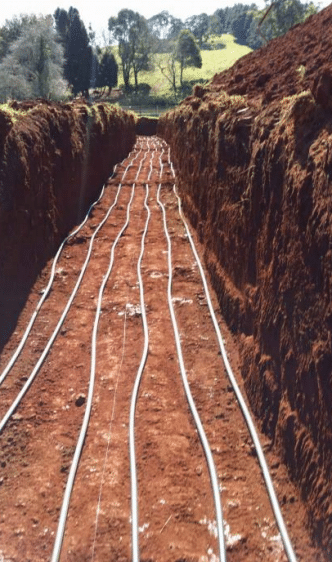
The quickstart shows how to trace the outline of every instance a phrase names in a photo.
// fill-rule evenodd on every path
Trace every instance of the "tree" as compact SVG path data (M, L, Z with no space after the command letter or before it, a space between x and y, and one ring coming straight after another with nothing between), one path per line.
M179 62L180 68L180 84L183 88L183 71L185 67L191 67L202 68L202 60L199 48L192 33L188 30L182 30L179 35L176 45L175 50L175 59Z
M213 31L215 35L227 33L229 32L228 26L229 22L229 15L230 9L231 8L228 7L224 8L220 8L215 11L213 16L214 18L214 27Z
M248 45L248 39L250 32L251 25L257 11L256 5L244 5L238 4L233 7L233 15L229 25L229 29L230 33L234 36L238 44Z
M73 94L76 95L80 92L87 92L89 88L94 86L93 80L95 72L95 62L89 36L84 25L80 17L77 9L70 7L68 13L66 10L58 8L54 15L56 28L61 38L64 47L65 61L64 71L65 77L72 86Z
M175 94L177 90L177 79L180 83L180 87L183 88L183 72L185 67L193 66L199 68L203 65L199 48L192 33L188 30L182 30L179 35L176 41L169 41L168 52L156 59L156 63L162 74L167 79Z
M33 23L38 23L38 18L33 14L22 14L19 16L15 16L10 20L6 20L5 25L0 28L0 61L4 58L9 51L10 45L19 38L22 32L28 24Z
M210 27L213 28L213 33L217 35L219 34L229 33L233 35L238 43L256 48L260 45L260 37L256 34L257 22L257 14L260 13L255 3L249 5L237 4L231 7L222 8L217 10L210 19Z
M125 89L129 89L130 72L133 71L135 80L135 87L137 90L138 84L138 75L141 70L145 70L149 68L150 59L153 44L147 23L144 17L137 12L128 9L124 9L119 12L117 17L113 17L109 18L108 26L111 36L111 40L118 43L118 48L121 64Z
M170 16L170 26L167 38L170 40L176 39L179 35L179 33L183 30L184 26L183 22L179 18L175 18L172 16Z
M202 44L207 41L210 31L210 18L205 12L199 15L195 15L190 17L185 20L185 27L191 31L194 36L197 40L200 48L202 48Z
M284 34L293 26L304 21L311 15L317 12L317 9L313 2L307 3L303 3L299 0L280 0L273 3L272 0L265 0L266 8L257 14L259 21L265 15L267 7L273 5L262 26L262 30L264 37L268 40L275 38Z
M4 101L10 98L20 99L42 97L60 99L64 94L68 86L63 77L63 66L64 62L63 51L53 27L53 21L51 16L47 16L33 19L22 28L18 39L10 44L8 52L0 64L0 99Z
M156 37L158 41L162 41L166 40L169 32L169 25L170 15L167 11L163 11L153 16L148 20L148 24L151 34Z
M177 72L176 57L176 53L175 46L173 46L173 49L166 52L163 56L156 59L156 63L162 74L167 79L171 86L175 95L177 89L176 82Z
M151 67L151 56L153 48L153 40L149 31L146 19L142 16L140 16L136 24L133 28L132 36L133 46L133 69L136 92L138 88L138 75L141 70L149 70Z
M168 11L165 10L152 17L148 21L148 25L151 34L154 40L154 52L170 52L170 41L175 40L183 28L183 22L179 19L173 17Z
M117 85L118 66L115 59L114 55L109 50L105 50L102 55L99 65L97 80L96 86L101 88L108 87L110 92L111 88Z
M10 45L19 38L23 30L28 24L37 22L37 16L33 15L23 14L25 15L15 16L10 20L6 20L4 26L0 28L0 61L4 58L9 51Z
M223 32L221 31L220 30L220 20L216 13L212 14L214 15L209 16L209 37L212 35L219 35Z

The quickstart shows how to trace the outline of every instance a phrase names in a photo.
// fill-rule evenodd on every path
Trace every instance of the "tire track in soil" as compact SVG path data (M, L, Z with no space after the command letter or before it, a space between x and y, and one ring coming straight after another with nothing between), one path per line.
M81 403L86 395L89 376L91 331L99 285L108 265L110 247L124 221L132 183L138 170L137 161L124 181L119 202L96 240L94 257L60 334L43 367L13 418L0 437L0 554L14 561L45 561L50 559L66 479L83 415ZM181 383L167 303L167 249L156 193L159 180L159 155L154 156L149 201L151 217L142 269L150 338L149 354L141 385L136 417L141 560L215 562L214 511L205 459L191 419ZM128 446L129 402L143 346L136 267L145 220L144 187L150 169L147 157L138 180L129 226L116 250L114 268L106 288L98 335L97 374L92 415L71 502L61 560L76 561L130 560L130 492ZM167 207L168 224L172 238L174 275L173 294L190 385L212 448L222 487L222 498L227 526L227 558L230 562L263 560L277 562L285 560L247 431L224 373L198 273L178 212L165 152L162 197ZM84 260L88 238L114 198L118 182L125 168L124 161L79 237L67 246L59 263L55 286L37 321L29 345L1 391L1 411L17 390L17 379L25 376L52 330ZM303 523L304 511L296 492L288 482L283 467L270 451L269 461L284 508L288 528L300 561L313 562L324 560L311 546ZM19 332L23 330L44 285L48 266L37 281L13 335L3 353L3 362L14 348ZM235 342L220 318L232 365L239 381L239 361ZM96 529L96 511L108 439L110 443ZM109 438L112 407L117 380L115 410ZM271 444L263 438L267 452ZM138 141L146 145L144 137Z

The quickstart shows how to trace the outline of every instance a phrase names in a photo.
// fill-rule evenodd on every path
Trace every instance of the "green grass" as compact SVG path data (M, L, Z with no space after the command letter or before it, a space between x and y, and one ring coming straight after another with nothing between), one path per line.
M251 51L249 47L237 44L232 35L225 34L220 37L222 42L226 45L225 49L206 51L201 51L202 59L202 69L192 68L185 68L183 79L187 84L188 91L184 92L186 96L191 92L191 88L194 83L205 82L211 79L215 74L224 70L233 65L235 61ZM163 75L156 64L154 70L149 72L143 71L139 73L138 78L139 83L147 83L151 88L149 98L153 98L155 104L158 105L158 100L169 101L169 103L175 102L185 96L178 94L179 99L175 99L169 82ZM118 87L123 87L123 83L121 69L119 64L119 80ZM155 56L160 59L165 55L159 54ZM131 78L131 84L133 84L133 78Z
M10 119L12 123L13 124L27 113L27 110L15 109L11 107L8 103L2 103L4 104L0 104L0 110L6 114Z

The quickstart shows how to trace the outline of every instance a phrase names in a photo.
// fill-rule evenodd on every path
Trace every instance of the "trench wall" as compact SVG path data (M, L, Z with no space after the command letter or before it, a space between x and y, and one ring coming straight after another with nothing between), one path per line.
M19 312L27 297L30 288L41 268L73 226L79 223L90 205L98 196L102 186L112 172L113 166L127 156L135 141L135 120L133 115L102 102L91 107L82 102L57 104L41 102L12 103L8 106L0 106L0 306L1 313L0 326L0 350L13 329Z
M223 314L234 333L238 334L241 348L242 372L248 399L263 431L270 435L288 467L291 477L299 486L307 506L313 534L331 556L332 552L332 493L330 483L332 464L332 351L331 340L332 318L331 288L332 270L332 115L317 104L309 91L271 103L266 107L239 95L230 96L223 92L214 93L197 85L192 96L160 119L158 133L170 143L172 157L177 169L179 188L185 211L205 247L205 259Z

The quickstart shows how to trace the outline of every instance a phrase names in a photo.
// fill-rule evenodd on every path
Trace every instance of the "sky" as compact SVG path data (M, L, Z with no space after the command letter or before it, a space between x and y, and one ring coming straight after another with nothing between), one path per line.
M179 18L183 20L192 15L196 15L204 12L210 15L218 8L223 8L239 3L249 4L252 2L262 9L265 5L263 0L205 0L202 4L202 0L139 0L114 0L108 3L103 0L75 0L71 3L61 0L16 0L13 2L6 0L2 0L0 11L0 27L4 24L6 19L11 19L14 15L18 15L22 13L31 13L47 15L48 14L53 14L57 7L63 8L67 10L72 6L79 10L81 19L84 21L86 28L91 24L93 30L99 34L103 28L107 31L107 24L109 17L116 16L119 11L124 8L128 8L138 12L147 18L166 10L175 17ZM329 4L331 0L322 0L319 4L323 7Z

